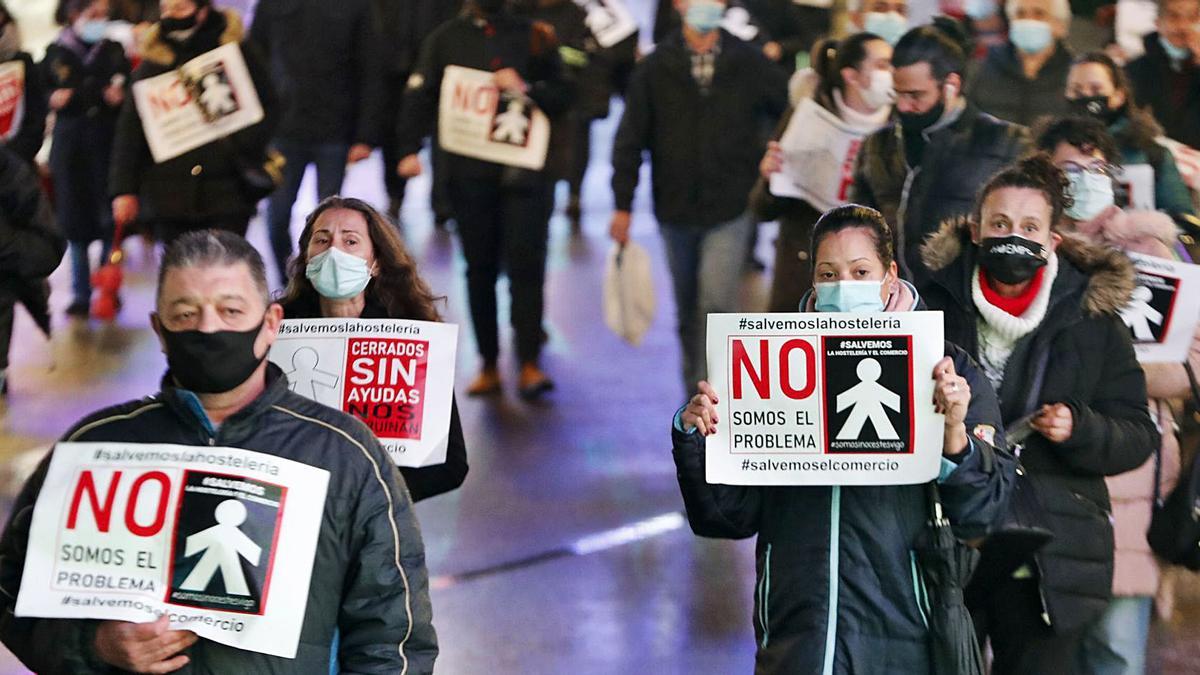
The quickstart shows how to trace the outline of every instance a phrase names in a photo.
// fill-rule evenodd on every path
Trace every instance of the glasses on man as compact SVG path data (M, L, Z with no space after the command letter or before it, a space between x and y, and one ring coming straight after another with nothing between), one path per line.
M1104 176L1110 178L1114 178L1116 174L1116 167L1110 163L1098 160L1097 161L1084 164L1072 161L1068 161L1059 166L1069 179L1085 173Z

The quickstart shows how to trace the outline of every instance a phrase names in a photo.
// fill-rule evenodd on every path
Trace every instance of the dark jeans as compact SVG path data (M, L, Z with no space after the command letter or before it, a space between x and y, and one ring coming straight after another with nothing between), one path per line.
M496 283L502 269L509 278L511 301L511 321L515 332L518 356L522 363L536 361L540 353L543 337L542 327L548 231L548 204L552 199L552 186L540 175L533 186L502 187L497 180L452 178L449 186L467 270L469 305L479 353L486 363L495 364L499 353Z
M7 369L9 362L8 356L13 329L14 317L14 310L17 299L17 293L0 278L0 371Z
M90 262L89 251L91 241L77 241L73 240L68 242L72 268L73 303L89 303L92 292L90 276L92 269ZM99 263L100 267L108 262L112 241L110 237L102 240L102 246Z
M572 136L571 143L570 163L567 169L567 179L569 187L569 194L573 197L580 197L585 176L589 165L591 148L591 129L593 118L574 111L569 122Z
M1071 675L1079 672L1080 653L1087 628L1077 629L1065 634L1057 632L1045 623L1041 615L1043 611L1037 583L1034 579L1007 579L994 589L983 606L972 607L972 614L982 645L985 634L990 639L994 658L991 670L992 675L1021 675L1034 674Z
M398 205L404 198L407 180L397 174L396 169L401 158L396 148L396 135L409 73L391 73L387 75L383 106L384 118L382 146L382 154L384 165L384 184L388 197Z
M317 190L319 200L340 192L346 171L346 160L350 145L343 142L321 143L308 143L277 138L273 143L274 148L283 155L286 161L282 183L269 198L266 217L272 247L281 278L286 281L287 277L286 266L293 252L293 239L290 232L292 209L308 164L315 164L317 173Z

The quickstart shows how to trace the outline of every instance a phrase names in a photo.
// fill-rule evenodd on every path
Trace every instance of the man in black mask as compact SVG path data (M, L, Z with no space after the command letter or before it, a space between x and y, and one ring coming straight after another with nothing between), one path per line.
M367 428L350 416L293 394L281 369L265 359L281 325L282 308L270 301L262 257L246 240L228 232L208 230L184 234L166 249L159 275L156 311L150 316L169 365L160 394L100 411L67 432L63 441L234 447L317 466L329 472L328 493L321 521L298 651L294 660L245 650L199 638L189 630L172 630L167 615L146 623L18 618L12 613L28 550L32 511L47 474L49 456L21 492L0 542L0 611L0 640L35 672L173 672L190 665L192 671L209 673L328 672L335 635L341 640L333 661L345 672L382 673L431 673L437 653L422 542L408 493L392 461ZM58 446L53 452L83 452L76 446Z
M896 45L893 56L897 122L867 137L857 158L851 200L881 210L896 234L896 248L903 273L921 289L929 276L918 255L921 241L947 219L969 212L978 190L994 172L1024 153L1029 144L1027 129L997 119L974 108L962 95L966 60L961 28L949 19L938 19L933 25L921 26L906 33Z

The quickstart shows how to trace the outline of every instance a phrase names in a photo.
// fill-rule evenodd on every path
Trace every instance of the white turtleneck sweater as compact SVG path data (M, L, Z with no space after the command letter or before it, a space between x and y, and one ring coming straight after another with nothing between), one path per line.
M1021 316L1014 316L988 302L983 293L979 279L979 269L977 265L972 278L972 299L979 312L977 320L977 329L979 348L979 361L994 388L999 391L1006 365L1017 342L1023 337L1034 331L1045 317L1049 302L1051 290L1058 271L1058 255L1051 255L1044 270L1041 285L1032 303Z
M836 88L831 91L838 117L847 125L864 134L871 134L886 124L891 114L892 106L886 105L871 113L862 113L846 105L840 91Z

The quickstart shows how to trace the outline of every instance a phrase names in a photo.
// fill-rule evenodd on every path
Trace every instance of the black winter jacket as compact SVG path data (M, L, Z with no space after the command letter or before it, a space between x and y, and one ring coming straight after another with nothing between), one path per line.
M1104 477L1136 469L1159 447L1159 435L1147 410L1145 379L1134 353L1129 332L1116 313L1126 305L1134 285L1132 265L1122 253L1066 237L1057 250L1059 265L1044 320L1033 332L1018 341L1006 365L999 397L1004 423L1009 426L1026 415L1029 396L1036 393L1035 406L1062 402L1071 408L1074 421L1073 436L1059 445L1035 433L1030 436L1020 457L1046 513L1045 525L1056 537L1035 555L1045 603L1055 629L1068 631L1098 616L1106 607L1111 594L1114 542L1110 518L1111 508ZM930 307L946 312L945 337L978 356L977 311L971 298L971 276L976 273L975 251L964 222L948 223L922 250L933 275L924 296ZM1048 354L1042 391L1031 393L1041 355Z
M272 79L279 92L282 115L274 135L280 139L316 143L362 143L374 146L380 143L383 120L383 64L381 60L381 40L368 0L262 0L256 7L250 38L268 58Z
M1015 47L1009 42L991 47L977 72L968 77L967 98L979 109L1002 120L1029 127L1042 116L1061 116L1069 112L1065 96L1067 78L1074 56L1070 49L1061 41L1034 79L1027 78Z
M18 52L7 62L20 62L24 70L23 112L20 118L20 124L15 134L3 145L14 152L32 166L35 158L43 143L46 120L48 112L48 97L42 77L31 56L25 52Z
M162 37L158 24L152 25L143 37L142 61L131 76L134 82L163 74L202 54L228 43L238 42L264 111L263 120L224 139L212 142L159 164L154 163L144 133L140 116L131 95L127 97L119 118L109 179L109 190L112 195L138 195L141 199L141 218L147 220L162 219L201 221L214 217L249 217L255 212L256 202L246 193L239 164L262 161L278 116L278 107L274 89L257 48L252 43L242 42L243 30L241 19L233 10L213 11L188 40L180 45Z
M58 266L66 250L66 242L57 225L48 202L43 193L37 176L29 165L13 151L0 146L0 278L32 280L40 280L50 275Z
M612 185L617 210L631 210L644 150L648 151L652 172L652 190L655 214L660 222L701 227L727 222L746 211L770 130L787 108L786 75L770 63L757 48L722 30L713 80L708 93L703 93L692 74L691 55L680 32L658 46L654 52L637 64L626 95L626 107L614 140Z
M1200 148L1200 66L1190 62L1183 62L1177 72L1159 41L1159 34L1155 32L1144 37L1145 54L1127 65L1126 70L1134 90L1136 99L1142 105L1148 106L1168 137L1195 148Z
M407 76L416 66L423 40L438 27L458 14L463 7L463 0L370 0L372 17L381 40L381 61L385 66L387 72Z
M191 661L180 673L191 675L301 673L325 675L330 672L330 647L337 630L341 672L431 674L438 649L431 616L423 542L407 493L388 456L366 426L351 417L289 392L284 373L273 365L268 368L266 391L252 404L224 422L216 433L196 414L194 395L171 386L169 373L159 395L102 410L80 422L62 439L67 442L105 441L236 447L287 458L331 471L300 641L295 660L235 649L203 638L186 651ZM0 639L30 668L43 674L96 674L117 672L98 661L92 647L98 621L16 618L12 612L21 579L33 509L49 464L49 454L19 494L0 542Z
M968 213L973 207L978 191L993 174L1022 155L1030 147L1026 128L1001 121L968 105L953 122L925 133L928 140L919 166L910 167L905 157L904 142L898 122L886 127L865 139L857 157L851 201L879 209L895 232L897 257L907 278L912 281L924 296L928 274L920 258L920 243L929 234L935 232L944 220Z
M456 401L452 396L451 416L446 461L441 464L422 467L398 467L414 502L455 490L463 484L469 469L465 441ZM313 319L322 317L318 299L314 295L300 298L283 304L285 319ZM410 318L389 315L386 309L372 298L368 289L368 298L360 318L369 319Z
M705 477L705 443L702 434L673 431L674 459L690 525L700 536L739 539L757 535L754 627L757 645L755 674L918 675L931 672L925 610L916 596L920 583L913 550L930 517L925 485L862 487L754 487L707 484ZM958 536L965 538L982 537L1007 503L1015 475L1015 460L971 434L971 451L940 486L941 500ZM968 432L984 426L996 430L995 441L1004 444L996 398L982 370L960 349L947 342L946 351L971 387L972 397L966 421Z

